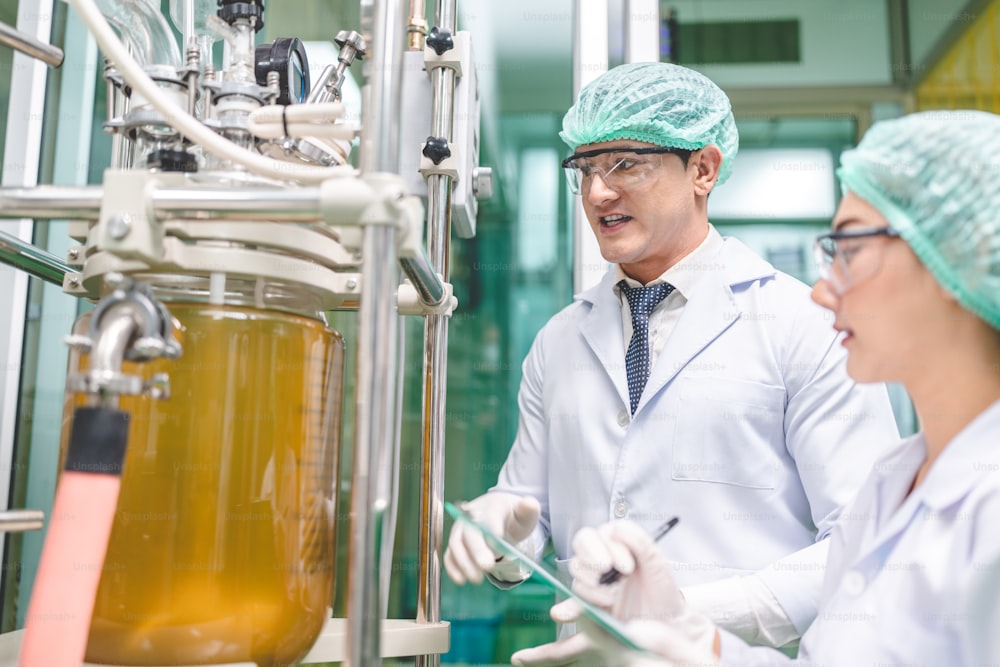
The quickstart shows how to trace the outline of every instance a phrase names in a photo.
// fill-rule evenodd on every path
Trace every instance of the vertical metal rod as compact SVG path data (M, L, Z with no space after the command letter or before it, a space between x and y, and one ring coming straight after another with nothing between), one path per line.
M395 255L397 250L395 229L384 226L370 226L364 232L363 257L376 259L363 262L361 274L364 287L359 310L358 370L356 408L356 433L351 494L348 597L347 616L347 664L353 667L381 665L380 630L383 614L380 608L378 543L385 507L378 503L378 483L380 479L380 462L385 460L383 452L388 452L393 423L396 337L395 289L398 285L398 272L394 263L376 260Z
M183 25L183 43L184 51L193 46L197 45L195 30L195 4L194 0L183 0L183 10L184 14Z
M379 464L391 450L396 404L395 376L397 353L395 294L399 282L397 262L384 260L397 257L397 239L395 227L390 225L371 225L364 228L362 270L363 291L360 299L356 413L356 431L351 495L346 664L355 667L381 665L380 632L383 613L380 609L378 540L377 536L385 508L378 502ZM369 54L359 164L362 173L393 172L397 163L403 43L404 14L401 0L379 0L362 4L362 16L374 10L370 25Z
M112 144L110 168L124 170L131 168L133 162L134 148L133 142L126 137L122 128L117 128L112 135ZM108 101L108 113L109 119L121 120L128 113L130 106L130 100L121 89L114 85L111 80L106 78ZM110 66L106 64L105 73L109 71Z
M421 466L419 581L417 608L417 622L427 623L440 622L440 585L441 573L440 554L444 523L443 514L445 416L447 364L448 318L440 315L430 315L425 318L423 385L423 424ZM449 259L450 254L452 179L444 175L431 175L428 179L428 202L427 245L432 265L447 283L450 274ZM431 72L433 97L431 135L452 140L454 111L455 73L453 69L438 67ZM454 34L457 26L456 0L438 0L435 7L435 26ZM440 655L417 656L416 667L433 667L440 664Z
M405 375L406 326L404 317L399 315L397 325L397 347L396 356L397 362L395 403L396 407L391 438L391 446L380 466L381 484L379 494L380 500L385 499L385 515L382 523L381 544L379 554L382 559L379 571L380 599L380 610L385 613L388 607L392 568L392 558L398 514L399 486L399 466L401 446L403 394Z

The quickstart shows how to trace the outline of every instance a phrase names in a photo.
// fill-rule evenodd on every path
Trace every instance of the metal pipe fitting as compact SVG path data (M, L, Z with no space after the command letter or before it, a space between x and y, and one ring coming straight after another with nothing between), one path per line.
M12 509L0 511L0 532L18 532L35 530L39 530L43 527L44 517L44 512L40 510L22 509Z
M32 36L19 31L4 23L0 23L0 42L33 58L37 59L54 68L58 68L62 65L64 58L63 50L38 40Z
M10 265L53 284L62 286L65 275L74 271L59 258L6 232L0 231L0 262Z

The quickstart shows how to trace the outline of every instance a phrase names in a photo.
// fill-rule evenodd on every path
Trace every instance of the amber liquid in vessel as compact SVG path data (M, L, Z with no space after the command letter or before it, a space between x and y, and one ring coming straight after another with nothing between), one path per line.
M335 485L342 397L344 348L341 336L318 321L306 317L242 307L168 303L184 353L179 359L124 365L123 371L148 378L155 372L169 373L171 398L122 397L120 407L132 414L121 491L94 611L86 656L87 662L132 665L207 664L253 662L265 666L296 664L312 646L330 612L334 586ZM86 358L73 354L70 367L86 365ZM82 396L70 396L68 408L84 403ZM64 449L69 419L64 419ZM86 326L87 314L77 324Z

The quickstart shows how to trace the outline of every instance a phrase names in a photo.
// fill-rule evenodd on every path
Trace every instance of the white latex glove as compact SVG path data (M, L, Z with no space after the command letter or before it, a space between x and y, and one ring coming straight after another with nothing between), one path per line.
M573 538L574 556L570 563L570 571L574 578L573 590L583 598L624 621L642 620L653 621L670 626L671 645L679 656L697 655L712 656L717 632L711 621L688 606L673 577L669 563L661 554L650 536L636 524L626 521L615 521L596 528L583 528ZM579 634L556 642L517 652L510 658L513 664L528 667L554 667L562 665L606 664L606 650L595 644L589 634ZM574 622L581 617L581 609L574 600L568 600L554 606L551 611L552 618L560 623ZM600 584L600 577L613 567L623 574L614 584Z
M459 586L466 582L481 583L486 572L502 581L522 581L528 574L514 562L493 550L479 531L461 521L457 521L453 524L444 558L445 569L450 578ZM540 506L536 498L501 492L490 492L463 504L463 509L470 517L488 528L492 533L518 546L532 534L540 516Z
M590 639L601 660L601 666L610 667L723 667L718 657L710 652L706 652L689 642L671 626L657 621L639 620L629 622L626 626L627 635L637 644L646 649L649 653L641 653L627 650L617 641L588 618L581 615L577 622L580 632Z

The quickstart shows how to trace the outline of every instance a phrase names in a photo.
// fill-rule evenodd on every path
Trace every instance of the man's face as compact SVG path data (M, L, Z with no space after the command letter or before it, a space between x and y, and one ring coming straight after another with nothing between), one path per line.
M652 148L652 144L627 139L579 146L574 153L619 148L624 152L602 154L589 159L591 177L584 179L580 194L585 212L605 259L621 265L626 274L644 283L656 278L694 248L704 237L706 221L702 215L700 224L696 204L695 181L697 170L698 151L693 154L687 167L677 154L629 154L627 149ZM617 176L634 167L633 160L652 161L639 166L647 171L641 179L623 178ZM611 172L607 179L602 175Z

